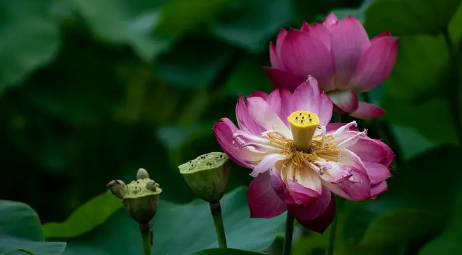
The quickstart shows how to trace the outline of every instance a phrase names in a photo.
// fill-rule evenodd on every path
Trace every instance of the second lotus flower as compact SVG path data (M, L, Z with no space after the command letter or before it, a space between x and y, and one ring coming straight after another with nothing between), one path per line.
M292 29L288 31L282 29L279 33L275 44L270 43L270 58L272 67L265 69L268 76L276 87L283 87L292 91L310 75L319 81L320 90L326 92L332 100L337 112L347 113L357 118L366 119L378 117L384 114L384 110L378 106L364 102L358 102L357 94L371 90L385 81L391 73L395 63L398 46L398 38L392 37L387 31L370 40L364 28L355 17L347 17L339 22L332 12L323 23L310 25L306 22L300 30Z
M242 166L254 170L250 173L255 178L250 185L248 191L248 202L252 217L265 218L275 217L288 209L302 225L315 231L322 232L329 226L335 214L335 201L332 195L334 193L349 200L360 201L374 198L387 189L386 179L390 177L389 167L393 159L393 154L389 147L380 141L368 138L365 131L359 132L355 122L329 124L332 114L333 104L325 94L319 92L317 81L311 76L292 92L285 89L278 89L269 94L258 92L247 98L240 98L236 106L237 128L228 118L224 118L213 127L216 138L223 149L234 162Z

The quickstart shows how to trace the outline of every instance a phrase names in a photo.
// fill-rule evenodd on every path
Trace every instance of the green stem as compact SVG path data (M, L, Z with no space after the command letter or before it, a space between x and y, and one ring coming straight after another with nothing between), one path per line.
M143 254L146 255L151 255L152 237L152 229L151 231L150 223L140 223L139 227L140 229L143 247Z
M292 241L293 237L294 221L294 216L289 212L287 212L286 222L285 231L285 235L283 251L283 255L290 255L291 253Z
M443 32L444 37L448 48L451 60L451 77L454 82L450 82L450 86L448 90L447 89L448 93L450 104L451 113L454 121L455 130L458 140L459 146L462 146L462 127L461 116L459 110L460 105L459 98L459 81L460 83L458 71L461 69L460 64L457 57L457 53L453 46L447 27Z
M221 207L219 200L218 202L214 202L210 204L211 213L213 218L216 231L216 233L220 249L221 248L227 248L227 243L226 238L223 221Z

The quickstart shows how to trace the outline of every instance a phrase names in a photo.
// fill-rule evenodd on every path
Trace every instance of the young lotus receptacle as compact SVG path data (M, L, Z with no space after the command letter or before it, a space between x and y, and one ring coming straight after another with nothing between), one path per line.
M197 157L197 158L183 164L178 167L180 172L189 186L195 193L197 195L207 202L216 202L220 200L226 188L228 180L230 167L228 160L228 156L224 153L220 152L211 152Z

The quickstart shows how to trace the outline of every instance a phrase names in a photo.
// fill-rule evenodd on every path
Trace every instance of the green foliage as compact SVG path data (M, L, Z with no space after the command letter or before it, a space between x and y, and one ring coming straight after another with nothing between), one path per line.
M207 203L201 200L196 200L188 204L176 204L165 201L160 201L157 213L153 221L154 241L154 254L187 254L199 251L203 249L217 247L217 243L212 219ZM227 239L229 247L255 251L260 251L268 247L273 241L275 236L280 230L284 221L284 215L271 219L250 219L246 199L246 188L238 188L224 196L221 201ZM91 251L95 248L95 254L105 254L97 251L115 255L120 254L142 254L142 248L139 238L138 226L127 214L124 210L120 208L100 226L93 225L92 231L76 238L65 240L69 243L65 254L77 253L84 250ZM86 218L88 210L98 210L103 204L111 205L113 199L108 196L100 196L98 203L90 202L75 212L72 225L83 224L88 222L100 223L100 215L93 215L97 218ZM61 237L72 237L76 231L66 233L71 222L62 223Z
M159 57L159 61L154 70L157 75L164 80L180 87L204 87L211 84L214 79L219 75L219 72L226 68L226 65L236 52L236 50L227 45L208 38L187 38L174 45L169 52Z
M249 170L232 164L227 193L222 201L229 246L238 249L218 249L208 205L201 201L190 201L195 197L177 170L178 165L201 154L221 150L212 132L213 124L223 117L233 119L237 95L248 95L255 90L270 92L272 88L261 67L269 65L268 43L274 41L280 27L300 29L302 21L322 21L331 10L341 19L352 15L363 21L370 37L387 30L400 38L398 59L391 76L384 85L369 93L373 102L381 105L388 112L382 119L362 123L373 137L389 141L388 135L374 125L378 123L390 126L398 147L393 148L403 162L395 162L388 192L375 200L361 203L346 202L338 207L335 255L390 254L404 255L461 254L461 203L453 203L461 195L460 147L456 146L462 132L456 128L454 116L460 109L452 96L454 87L462 89L461 74L454 62L462 60L462 6L459 0L429 1L409 0L333 0L329 1L281 0L80 0L52 1L0 0L0 141L1 197L26 202L35 209L44 223L43 231L36 213L26 204L8 201L0 201L0 254L77 255L141 254L138 227L121 207L120 202L108 193L99 195L108 181L114 179L132 180L136 169L144 167L163 188L158 214L154 221L154 254L238 255L279 254L278 248L267 249L281 231L284 216L268 220L250 219L243 188L233 189L250 183ZM298 230L292 255L324 254L329 242L329 229L322 235ZM48 238L65 240L69 243L45 242L44 235Z
M383 107L387 107L387 113L385 117L389 121L394 123L411 127L423 136L439 144L456 144L456 131L453 125L453 121L451 117L448 113L450 112L450 104L446 97L442 96L432 97L424 101L413 103L406 100L395 98L386 93L382 102ZM438 116L438 124L435 124L435 120L428 116ZM412 115L412 120L408 117Z
M448 67L450 63L450 54L445 41L442 35L437 36L423 35L407 36L400 38L399 47L399 52L394 71L386 83L386 89L394 98L408 101L412 100L416 101L443 93L449 87L448 72ZM420 58L416 58L417 54Z
M104 222L116 211L122 207L120 200L115 197L110 191L108 191L90 200L75 211L65 222L61 223L52 222L48 223L43 226L43 230L45 238L70 238L79 236L90 231Z
M378 0L369 7L365 14L366 18L365 22L365 26L369 34L375 35L386 30L397 36L411 35L423 33L438 33L445 30L451 20L454 13L459 5L460 0L447 0L443 1L431 0L424 1L416 0L404 0L398 1Z
M457 185L462 177L462 173L458 170L462 165L458 158L459 152L456 146L444 146L422 153L395 170L393 179L389 183L389 191L381 196L376 200L354 207L348 214L343 234L355 243L363 242L367 244L382 243L380 244L400 243L404 241L436 233L442 225L441 223L450 208L461 191L461 186ZM439 173L447 174L452 177L447 179L445 175Z
M193 255L258 255L260 254L261 255L262 253L251 252L242 250L232 249L220 249L214 248L216 249L210 249L197 252L192 254Z
M404 243L433 234L440 229L442 220L434 214L426 211L411 209L400 209L402 210L397 210L381 215L370 224L364 234L364 238L361 240L361 244L367 246L383 246Z
M214 18L221 12L230 6L235 0L171 0L163 8L156 26L155 30L163 35L167 35L173 37L177 37L201 24L209 22L213 22ZM181 18L177 18L179 13L181 13Z
M247 59L239 63L233 71L225 85L225 89L228 94L237 96L241 95L244 96L248 96L254 91L263 91L268 93L271 91L272 87L265 75L263 70L260 66L258 61L254 59Z
M66 244L62 242L45 242L39 218L32 208L22 203L15 202L4 200L0 200L0 223L1 227L0 232L0 254L9 254L15 251L20 251L34 255L59 255L64 251Z
M462 251L462 245L459 238L462 233L462 201L460 197L458 202L452 211L451 217L445 229L441 235L430 242L419 252L419 255L423 255L446 254L451 255L460 254Z
M210 28L212 35L231 44L245 49L254 53L259 53L268 47L268 42L277 32L279 28L289 24L292 18L290 1L284 0L254 0L250 1L244 0L236 0L236 2L230 10L220 19L212 23Z
M17 85L30 75L35 69L40 68L52 61L59 49L59 32L57 26L48 14L48 8L49 2L45 0L31 2L26 0L20 0L12 2L7 0L0 0L0 7L0 46L0 90L4 90L8 86Z
M118 44L126 44L130 45L139 57L146 61L150 61L161 52L167 48L170 42L170 38L166 38L153 34L152 31L158 22L160 9L162 1L149 1L149 5L144 3L144 1L139 1L138 5L125 2L120 0L116 1L105 0L101 1L83 0L71 0L70 3L73 9L81 15L89 25L92 32L96 37L108 42Z

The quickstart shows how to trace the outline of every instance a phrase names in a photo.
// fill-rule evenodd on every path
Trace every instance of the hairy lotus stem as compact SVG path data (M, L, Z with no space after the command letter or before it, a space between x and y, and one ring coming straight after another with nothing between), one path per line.
M290 255L291 253L292 241L293 237L294 221L294 216L289 212L288 211L286 218L285 234L283 250L283 255Z
M150 223L140 223L139 225L139 229L141 234L142 242L143 247L144 255L151 255L151 249L153 242L153 231L150 225Z
M218 241L220 249L221 248L227 248L227 243L226 238L223 221L221 207L221 205L219 201L215 202L211 202L210 205L211 213L213 218L217 236Z

